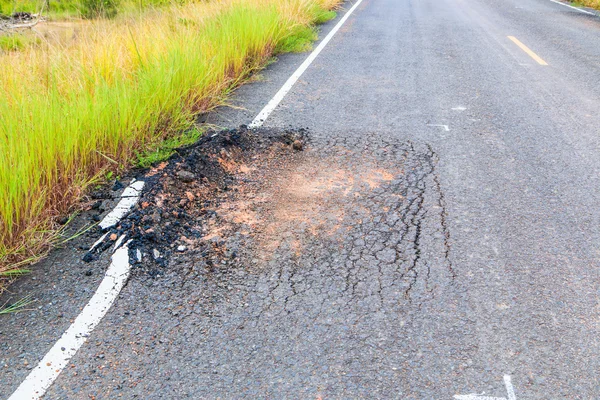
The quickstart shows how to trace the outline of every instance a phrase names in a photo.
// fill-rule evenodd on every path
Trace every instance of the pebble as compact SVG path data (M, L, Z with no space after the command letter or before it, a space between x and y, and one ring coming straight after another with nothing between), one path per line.
M191 182L195 179L195 175L189 171L181 170L176 173L176 174L180 181L187 183Z

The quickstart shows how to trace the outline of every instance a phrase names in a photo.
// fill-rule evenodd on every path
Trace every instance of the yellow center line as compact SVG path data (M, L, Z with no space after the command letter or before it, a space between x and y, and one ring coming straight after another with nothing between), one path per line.
M509 36L507 37L532 58L539 64L545 66L549 65L540 57L515 37L513 36Z

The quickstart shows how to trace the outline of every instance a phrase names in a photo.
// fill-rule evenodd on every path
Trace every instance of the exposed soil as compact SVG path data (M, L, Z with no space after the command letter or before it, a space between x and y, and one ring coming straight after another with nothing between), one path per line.
M208 133L194 145L178 150L176 155L146 171L139 178L146 182L143 195L135 209L114 228L109 233L103 244L85 255L84 261L92 261L102 252L111 246L118 237L125 234L130 243L130 260L137 270L155 276L163 274L173 253L200 253L210 261L212 256L220 258L234 258L238 255L236 249L228 249L221 238L241 225L254 223L253 210L238 205L233 209L235 195L251 183L258 164L262 166L260 173L265 173L266 164L279 165L303 149L307 134L303 130L252 132L243 127L239 129ZM105 209L103 199L110 197L108 189L91 194L96 199L91 208ZM120 182L116 182L113 190L120 189ZM234 224L223 224L224 219L231 220ZM99 237L98 231L89 237Z

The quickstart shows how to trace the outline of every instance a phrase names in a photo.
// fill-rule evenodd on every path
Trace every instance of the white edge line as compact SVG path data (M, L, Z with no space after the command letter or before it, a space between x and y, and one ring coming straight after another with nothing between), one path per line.
M516 400L516 396L514 390L514 388L512 384L511 377L508 375L504 375L504 380L508 396L508 400Z
M21 384L8 400L36 400L42 397L71 359L85 342L90 334L111 307L129 277L130 267L127 243L116 250L111 258L111 263L101 283L93 296L72 324ZM123 240L124 236L120 236L119 241Z
M107 236L108 236L109 232L107 232L99 238L90 248L88 251L89 252L90 252L94 251Z
M298 68L288 79L280 89L248 126L251 129L259 128L291 89L297 81L325 47L332 38L358 6L361 4L362 0L357 0L354 4L322 41L318 45Z
M99 225L104 230L114 226L129 212L138 201L145 183L144 181L139 180L133 182L125 189L121 195L121 199L114 209L103 218Z
M573 6L569 5L557 0L548 0L550 1L557 4L562 5L586 14L596 16L596 14Z

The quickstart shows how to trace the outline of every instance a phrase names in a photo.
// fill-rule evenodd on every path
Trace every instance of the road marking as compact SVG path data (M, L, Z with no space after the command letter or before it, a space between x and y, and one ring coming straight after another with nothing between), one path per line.
M512 41L520 48L532 58L541 65L546 66L548 65L545 61L525 45L516 38L516 37L512 36L508 36L508 38Z
M455 395L452 397L456 400L517 400L511 380L511 377L508 375L504 375L503 379L504 379L505 386L507 391L508 398L502 397L494 397L486 396L483 394L479 395L479 394Z
M42 397L56 379L67 364L85 342L91 333L109 310L128 279L130 271L128 242L121 247L126 235L122 235L116 242L110 264L100 285L80 314L34 369L30 373L8 400L36 400ZM139 201L145 182L134 179L121 195L121 199L117 205L99 224L104 229L110 228L118 223L133 207ZM107 236L107 232L91 246L90 251L94 250Z
M504 380L507 391L508 396L508 400L516 400L516 396L514 390L511 380L511 377L508 375L504 375Z
M123 192L121 195L121 199L115 208L108 214L107 214L99 224L102 229L107 229L116 225L133 207L138 201L145 183L144 181L138 180L139 181L134 180Z
M447 132L451 131L450 130L449 126L448 125L434 124L427 124L427 126L436 127L441 127Z
M128 242L119 247L126 236L122 235L115 245L115 250L111 258L111 263L100 285L88 303L72 324L21 384L8 400L36 400L42 397L74 355L86 341L88 337L110 308L128 279L130 271L128 248Z
M460 112L467 110L467 108L463 106L460 106L452 108L452 110L457 111L462 111Z
M88 253L90 253L94 251L104 240L107 236L108 236L109 232L107 232L103 235L89 248Z
M275 95L260 112L249 125L251 129L260 127L291 89L297 81L325 47L358 6L361 4L362 0L357 0L349 10L321 42L290 77Z
M568 7L575 10L586 14L595 16L596 14L583 9L579 8L569 5L557 0L549 0L552 2L563 6Z

